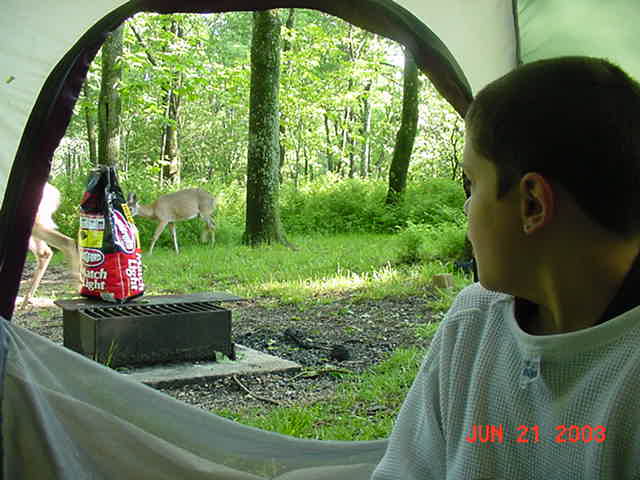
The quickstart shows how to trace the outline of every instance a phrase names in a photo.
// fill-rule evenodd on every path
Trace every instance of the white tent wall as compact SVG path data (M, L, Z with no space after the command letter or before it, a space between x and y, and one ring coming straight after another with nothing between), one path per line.
M640 41L640 29L637 24L640 17L640 0L584 0L576 1L546 0L517 0L517 7L520 53L519 57L522 63L527 63L541 59L569 55L583 55L607 58L622 67L637 80L640 80L640 57L637 52Z
M104 0L96 2L85 1L43 2L36 0L5 0L3 7L3 14L0 18L0 30L2 34L0 45L0 108L2 112L0 120L0 195L4 196L12 164L29 117L39 94L45 82L57 64L87 30L110 11L126 3L122 0Z
M512 0L459 0L437 1L415 0L400 0L396 2L411 12L423 23L436 34L452 53L467 79L474 94L487 84L511 70L517 65L516 50L517 43Z

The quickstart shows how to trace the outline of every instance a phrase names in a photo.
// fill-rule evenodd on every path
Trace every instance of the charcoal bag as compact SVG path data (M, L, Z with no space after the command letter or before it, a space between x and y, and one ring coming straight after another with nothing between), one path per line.
M83 284L80 295L117 303L122 303L142 295L144 291L140 243L138 232L122 191L118 183L115 167L102 166L90 173L80 207L80 224L78 240L82 262Z

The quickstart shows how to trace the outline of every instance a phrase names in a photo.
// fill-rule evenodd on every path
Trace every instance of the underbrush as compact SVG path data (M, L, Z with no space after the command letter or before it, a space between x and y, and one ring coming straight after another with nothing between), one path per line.
M318 233L327 234L354 233L397 233L416 225L429 225L433 227L443 224L455 225L464 230L465 218L462 212L464 193L460 185L454 181L436 178L409 185L402 201L396 206L389 206L384 203L387 186L386 182L371 180L352 179L340 180L328 175L315 181L302 184L295 188L291 185L282 186L280 194L280 214L286 234L290 236ZM244 185L234 184L224 186L213 183L204 185L188 180L183 182L180 188L198 187L203 188L216 196L218 201L216 242L224 245L240 243L244 231L245 205ZM78 207L84 191L86 178L69 179L61 177L52 182L61 190L63 202L55 216L61 232L74 237L78 230ZM139 171L120 175L120 185L126 197L128 193L136 193L141 204L151 203L160 195L172 191L168 188L158 189L153 179ZM179 245L197 243L203 224L198 218L177 223ZM143 244L143 249L147 248L156 226L157 222L137 216L136 222ZM161 235L157 245L169 248L173 245L168 231Z

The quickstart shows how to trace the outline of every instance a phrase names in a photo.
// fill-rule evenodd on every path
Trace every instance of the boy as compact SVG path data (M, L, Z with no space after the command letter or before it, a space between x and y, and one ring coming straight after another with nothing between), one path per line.
M444 320L399 415L385 455L373 475L374 480L406 479L640 479L640 306L640 260L640 86L617 67L603 60L584 57L565 57L526 64L492 83L478 93L466 116L466 137L463 168L471 183L471 196L465 207L469 217L469 234L478 267L479 283L462 290Z

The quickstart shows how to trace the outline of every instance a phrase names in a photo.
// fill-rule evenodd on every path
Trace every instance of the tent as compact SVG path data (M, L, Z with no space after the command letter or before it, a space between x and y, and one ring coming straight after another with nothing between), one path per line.
M52 156L67 126L88 66L109 31L137 12L214 12L296 7L321 10L369 30L397 40L411 49L421 70L462 116L476 92L489 82L524 62L562 55L589 55L609 58L640 79L640 58L634 50L640 41L635 21L640 18L640 2L633 0L285 0L67 0L47 3L39 0L5 0L0 23L0 177L0 276L5 294L0 299L0 316L10 320L26 256L28 239L41 192L49 173ZM2 320L0 340L7 357L0 356L0 371L4 372L2 404L4 477L9 478L322 478L365 478L384 451L385 442L318 442L297 440L250 429L187 407L141 386L125 382L116 374ZM144 411L130 407L145 405ZM32 460L23 456L31 451Z

